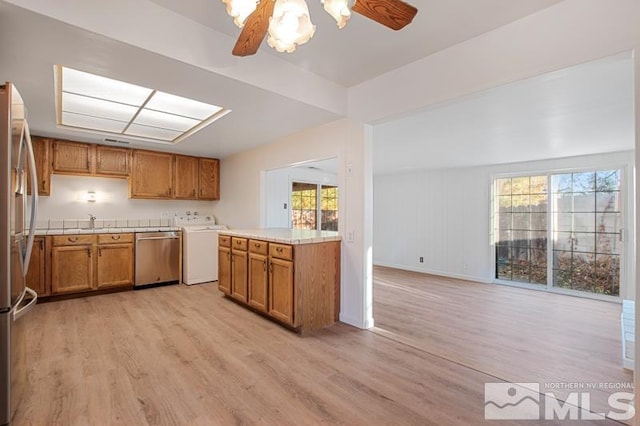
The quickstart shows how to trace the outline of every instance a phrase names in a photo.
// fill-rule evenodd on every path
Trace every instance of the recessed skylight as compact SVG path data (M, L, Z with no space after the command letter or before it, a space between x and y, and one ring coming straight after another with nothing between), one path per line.
M57 120L59 125L93 131L112 133L162 143L177 143L227 114L230 110L217 106L123 82L56 65L56 96Z

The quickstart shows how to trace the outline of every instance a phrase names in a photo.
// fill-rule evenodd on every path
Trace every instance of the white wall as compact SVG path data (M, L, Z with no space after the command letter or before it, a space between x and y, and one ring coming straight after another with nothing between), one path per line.
M629 236L634 236L634 177L633 172L634 152L616 153L502 165L455 169L429 170L403 174L374 176L374 264L485 282L492 282L494 270L490 242L490 193L492 176L498 174L524 172L545 172L551 170L596 167L627 167L624 205L627 207L625 221ZM627 278L621 289L621 296L631 299L635 293L632 283L635 268L634 239L628 238L629 255L623 271ZM419 262L420 256L424 257L424 263Z
M341 305L340 320L357 327L366 328L373 326L372 309L370 302L371 282L367 261L371 248L371 223L367 218L372 206L366 202L365 194L371 193L371 181L366 177L371 175L371 132L370 127L344 119L307 130L270 144L223 159L221 163L221 198L215 211L219 221L233 228L256 228L260 226L266 203L266 172L273 169L287 167L299 162L337 157L339 166L337 180L340 189L339 232L343 236L352 235L351 241L344 237L342 244L341 287Z
M465 41L353 87L349 89L349 117L368 123L372 123L408 114L419 109L534 76L634 49L640 39L640 2L636 0L565 0L545 9L469 40Z
M272 228L288 228L290 224L290 205L291 185L292 181L311 183L330 185L338 185L337 175L330 173L303 167L290 167L273 170L270 170L265 173L265 213L264 222L261 226Z
M181 214L187 210L211 213L215 213L215 202L209 201L155 200L128 199L128 185L126 179L57 175L53 174L51 182L51 196L40 196L38 217L40 221L55 219L87 219L90 212L100 219L160 219L165 217L170 218L176 213ZM100 199L95 203L89 203L80 197L88 191L95 191Z

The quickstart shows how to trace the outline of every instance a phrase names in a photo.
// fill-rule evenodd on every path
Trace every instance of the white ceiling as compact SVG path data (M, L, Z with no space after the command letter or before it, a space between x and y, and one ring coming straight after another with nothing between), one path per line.
M316 32L311 41L300 47L292 54L279 54L264 42L259 53L274 55L346 87L352 86L456 44L484 33L557 3L562 0L420 0L406 0L420 10L411 24L400 31L396 32L353 12L345 28L339 30L334 21L323 9L320 0L307 0L312 21L316 26ZM224 4L219 0L152 0L153 2L236 39L241 30L236 27L226 13Z
M464 167L538 160L634 149L633 61L629 52L551 73L493 89L442 105L432 107L403 118L376 125L374 129L374 170L376 174L392 173L419 169Z
M400 32L393 32L355 13L344 30L338 31L330 17L322 11L319 0L309 1L313 21L318 27L315 38L292 54L279 54L264 44L256 56L236 59L230 53L239 31L232 23L219 0L116 0L106 3L99 0L0 0L0 80L15 82L26 101L34 134L103 143L105 135L59 129L55 122L53 64L59 64L233 109L232 113L174 147L131 141L131 146L222 158L346 116L349 87L551 6L561 0L412 0L420 11L412 24ZM630 70L628 57L580 71L581 67L502 88L375 126L374 166L377 173L426 167L512 161L562 155L612 147L627 149ZM455 156L462 148L474 155ZM617 83L607 84L613 76Z

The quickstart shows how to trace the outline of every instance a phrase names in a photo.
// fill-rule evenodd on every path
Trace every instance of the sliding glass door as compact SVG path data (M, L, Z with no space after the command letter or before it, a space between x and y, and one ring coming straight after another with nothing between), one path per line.
M495 262L495 277L500 281L524 283L613 296L619 296L622 248L621 171L616 169L581 172L544 174L498 178L495 182L494 216Z

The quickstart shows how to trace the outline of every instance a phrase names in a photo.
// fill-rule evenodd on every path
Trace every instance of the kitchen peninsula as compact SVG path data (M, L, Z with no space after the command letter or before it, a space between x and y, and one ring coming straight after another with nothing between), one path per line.
M256 229L252 230L221 230L219 237L219 289L230 299L301 333L323 328L338 321L340 301L340 250L341 238L337 232L288 229Z

